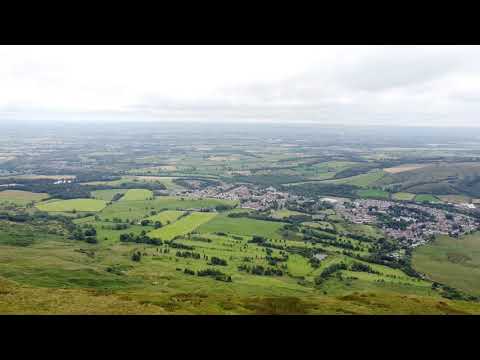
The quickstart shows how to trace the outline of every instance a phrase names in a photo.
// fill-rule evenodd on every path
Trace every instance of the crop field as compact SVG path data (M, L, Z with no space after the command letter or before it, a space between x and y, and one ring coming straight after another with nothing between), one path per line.
M120 200L121 201L140 201L144 200L153 199L154 196L152 191L144 189L129 189Z
M107 201L107 202L112 200L116 194L124 194L128 191L125 189L109 189L107 190L97 190L92 192L91 195L94 199L102 200Z
M36 205L39 210L49 212L98 212L104 209L106 205L106 202L102 200L90 199L74 199L70 200L63 200L52 202L44 203L40 203Z
M148 217L147 219L153 222L155 222L159 221L163 225L175 222L179 217L185 213L186 212L180 211L171 210L167 210L159 213L155 215Z
M34 193L26 191L16 190L6 190L0 192L0 203L5 202L12 203L16 205L25 205L32 202L37 202L42 200L48 197L48 194L42 193Z
M182 218L174 223L152 231L148 233L149 236L155 238L159 238L163 240L170 240L178 236L187 234L198 228L201 225L213 219L217 216L217 213L198 212L194 212L187 216Z
M419 271L426 274L432 280L444 283L448 285L476 295L480 295L480 232L460 238L454 238L446 236L441 236L434 242L415 249L412 260L415 268Z
M444 202L457 204L470 203L472 200L472 198L467 196L459 195L441 195L437 197Z
M420 169L427 166L432 165L430 164L403 164L403 165L382 169L386 172L392 174L396 174L398 173L410 171Z

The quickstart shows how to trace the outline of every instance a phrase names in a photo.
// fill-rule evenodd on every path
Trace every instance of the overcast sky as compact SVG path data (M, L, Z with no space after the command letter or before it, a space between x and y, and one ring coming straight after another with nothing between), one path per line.
M480 126L480 47L473 46L184 46L0 46L0 121L19 120L61 120L70 121L93 120L124 121L243 121L314 122L324 124L455 126Z

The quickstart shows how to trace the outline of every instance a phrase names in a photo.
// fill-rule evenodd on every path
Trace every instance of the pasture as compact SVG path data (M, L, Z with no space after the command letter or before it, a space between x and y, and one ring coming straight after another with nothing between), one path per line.
M182 218L174 223L152 231L147 234L153 238L158 238L164 240L170 240L176 237L176 236L185 235L191 232L196 229L201 225L211 220L217 216L217 213L203 212L195 212Z
M424 202L437 203L441 203L441 200L435 196L434 195L426 194L420 194L415 196L415 201L420 203Z
M374 185L378 181L385 177L386 173L381 170L377 169L364 174L357 175L345 178L332 180L327 180L323 183L342 184L351 185L365 188Z
M386 200L389 199L390 195L388 192L378 189L363 189L357 191L357 195L362 198L371 199L382 199Z
M90 199L74 199L70 200L63 200L51 202L43 203L38 203L36 206L38 210L48 212L98 212L102 210L106 207L106 203L104 200Z
M201 233L208 233L223 232L231 234L250 236L255 235L263 236L267 238L271 238L280 239L281 237L279 230L283 227L284 223L251 219L247 218L232 218L222 214L207 223L200 226L197 230Z
M103 200L108 202L112 200L116 194L125 194L127 191L127 189L110 189L106 190L97 190L92 192L91 195L94 199Z
M391 174L395 174L414 170L420 169L428 166L432 164L403 164L398 166L382 169L386 172Z
M394 200L403 201L410 201L414 199L415 198L415 194L404 192L397 192L392 195L392 199Z
M49 195L45 193L34 193L26 191L16 190L6 190L0 192L0 203L5 202L11 203L22 206L32 202L37 202L49 197Z
M152 191L144 189L129 189L120 200L121 201L138 201L149 200L153 200L154 196Z
M152 222L156 222L159 221L160 223L164 225L172 223L176 221L180 216L184 214L184 211L167 210L159 213L155 215L146 218Z
M475 295L480 295L480 233L477 233L459 238L454 238L446 236L439 236L434 242L419 247L414 250L412 259L412 263L415 269L427 275L431 280L439 282Z

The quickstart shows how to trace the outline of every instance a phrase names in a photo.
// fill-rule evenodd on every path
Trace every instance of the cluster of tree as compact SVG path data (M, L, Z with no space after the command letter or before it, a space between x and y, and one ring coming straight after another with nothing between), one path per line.
M137 251L133 253L131 257L131 260L136 262L140 262L141 260L142 255L140 251Z
M350 270L356 272L362 272L374 274L380 274L380 273L367 264L362 263L358 262L354 262L354 263L350 265Z
M241 271L249 273L253 275L266 276L283 276L283 271L279 269L271 267L265 268L263 266L259 265L255 265L251 266L246 264L242 264L238 266L238 270Z
M228 264L226 260L213 256L210 259L209 265L218 266L227 266Z
M198 270L197 272L197 276L201 277L210 276L208 277L213 277L215 280L227 282L232 282L232 277L218 270L207 268L209 269L202 270Z
M215 209L217 212L221 212L230 210L234 208L234 206L224 204L220 204L215 206Z
M165 244L170 246L171 248L187 250L194 250L194 247L192 246L182 244L178 243L176 243L172 240L170 241L164 241Z
M102 229L117 230L124 230L129 228L131 226L127 223L123 224L117 223L113 225L102 225Z
M413 217L421 222L435 222L435 217L429 213L423 210L415 208L408 208L396 205L394 205L389 207L388 214L394 217L402 217L400 216L409 217Z
M177 257L189 258L196 259L200 259L201 257L202 256L198 253L189 251L177 251L176 254Z
M343 263L336 263L329 266L324 269L320 274L320 275L315 278L315 282L318 286L319 285L324 281L330 277L337 272L343 270L347 270L348 268L347 264Z
M116 193L112 198L111 202L115 202L119 200L123 197L124 194L120 193Z
M398 230L406 230L408 226L409 226L414 222L410 221L407 221L403 219L397 219L387 214L380 213L376 213L377 219L379 223L379 225L383 228L388 228Z
M142 231L140 235L135 235L131 233L126 233L120 234L120 241L122 242L141 243L155 245L162 245L162 242L163 243L161 239L152 238L146 235L145 231Z
M70 239L80 241L85 241L89 243L94 244L98 243L96 229L92 227L80 228L82 227L76 227L72 232L70 236Z

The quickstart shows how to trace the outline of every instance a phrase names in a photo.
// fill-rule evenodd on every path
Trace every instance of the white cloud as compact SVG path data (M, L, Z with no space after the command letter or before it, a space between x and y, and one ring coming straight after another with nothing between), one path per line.
M428 125L438 126L453 125L476 126L480 105L480 48L475 46L222 46L0 46L0 119L55 120L143 120L162 121L183 119L187 120L216 121L244 120L257 121L302 121L345 124Z

